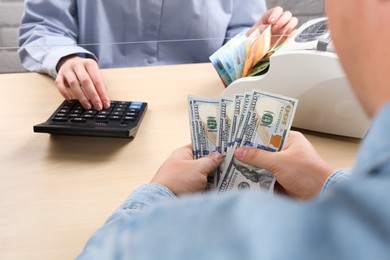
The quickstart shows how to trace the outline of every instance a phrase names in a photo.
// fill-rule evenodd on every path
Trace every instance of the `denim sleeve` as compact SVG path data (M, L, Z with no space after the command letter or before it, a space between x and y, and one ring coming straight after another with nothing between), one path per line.
M122 230L122 223L126 222L139 215L139 213L145 212L156 205L167 201L176 200L177 198L169 189L162 185L156 184L145 184L134 191L128 198L108 219L101 228L98 229L90 238L86 244L81 254L76 259L117 259L117 257L113 256L111 249L118 243L116 235Z
M128 198L120 208L119 210L125 211L127 214L131 214L139 212L144 210L157 203L167 199L176 199L176 197L169 189L162 185L158 184L145 184L139 188L134 191Z
M330 190L338 183L345 180L349 179L351 175L351 170L349 169L339 169L334 172L328 177L323 186L320 193L320 197L322 197L329 193Z

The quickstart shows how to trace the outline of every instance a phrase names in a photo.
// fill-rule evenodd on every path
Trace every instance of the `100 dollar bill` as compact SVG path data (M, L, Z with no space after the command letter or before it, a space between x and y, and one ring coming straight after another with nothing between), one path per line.
M188 103L190 123L191 134L193 146L194 157L197 158L205 156L212 152L218 150L217 145L218 135L217 137L218 129L218 122L219 104L219 100L208 98L199 97L190 95L188 98Z
M244 164L234 158L234 152L236 148L242 146L253 147L274 152L280 151L288 135L293 119L298 101L296 99L259 91L254 91L251 94L251 99L243 117L243 121L238 130L235 141L225 158L223 169L219 178L220 182L217 185L219 192L225 192L231 190L240 190L255 189L268 191L273 189L274 180L271 173L265 170Z

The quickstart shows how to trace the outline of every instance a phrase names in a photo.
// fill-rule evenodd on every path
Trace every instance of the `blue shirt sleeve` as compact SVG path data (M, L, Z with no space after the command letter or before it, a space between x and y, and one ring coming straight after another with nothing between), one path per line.
M19 31L19 44L22 48L18 50L19 56L23 65L27 70L32 71L42 72L54 77L57 75L56 66L61 58L73 54L83 57L87 57L97 59L95 55L91 52L82 47L78 46L78 32L79 30L75 14L76 6L76 1L72 0L52 1L39 1L31 0L25 2L24 14Z
M152 205L160 203L168 199L175 199L177 198L169 189L162 185L158 184L145 184L139 188L134 191L120 208L119 210L125 212L130 215L134 214L138 212L144 211L152 206Z
M323 186L321 190L320 195L321 197L326 195L336 184L342 182L340 181L348 180L351 176L351 170L349 169L340 169L338 170L337 170L328 177Z
M87 243L82 253L79 257L79 259L118 259L113 256L117 253L110 250L118 241L117 234L122 228L120 223L126 222L128 220L133 218L138 214L146 212L154 206L158 205L170 200L176 200L177 198L169 189L162 185L156 184L145 184L135 190L121 206L110 216L102 227L94 233Z

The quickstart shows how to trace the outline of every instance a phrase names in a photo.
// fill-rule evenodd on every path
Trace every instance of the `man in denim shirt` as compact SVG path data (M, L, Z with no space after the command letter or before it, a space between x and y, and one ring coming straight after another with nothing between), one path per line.
M181 148L174 152L161 167L151 182L137 189L128 199L89 240L79 258L86 259L281 259L390 259L390 206L386 201L390 200L390 58L390 28L387 23L390 12L390 0L326 0L326 8L333 40L341 62L356 94L368 115L374 120L363 142L350 177L346 181L345 171L334 171L331 166L322 160L308 141L300 133L292 132L282 152L275 153L247 148L238 148L235 154L236 158L246 163L271 170L287 196L273 196L257 193L233 193L225 195L206 195L180 196L201 191L206 186L206 175L216 168L222 157L218 154L193 161L190 147Z

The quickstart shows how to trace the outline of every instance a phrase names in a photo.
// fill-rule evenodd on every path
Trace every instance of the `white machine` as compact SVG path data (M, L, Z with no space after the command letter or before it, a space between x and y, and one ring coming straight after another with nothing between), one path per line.
M260 76L242 78L235 81L227 87L222 95L224 97L233 97L237 93L243 93L256 89L292 97L297 98L299 102L294 120L293 127L327 133L351 137L362 138L365 134L369 126L369 119L360 105L349 85L332 45L327 28L327 18L318 18L307 22L298 28L293 36L289 37L286 41L270 58L270 65L268 71Z

